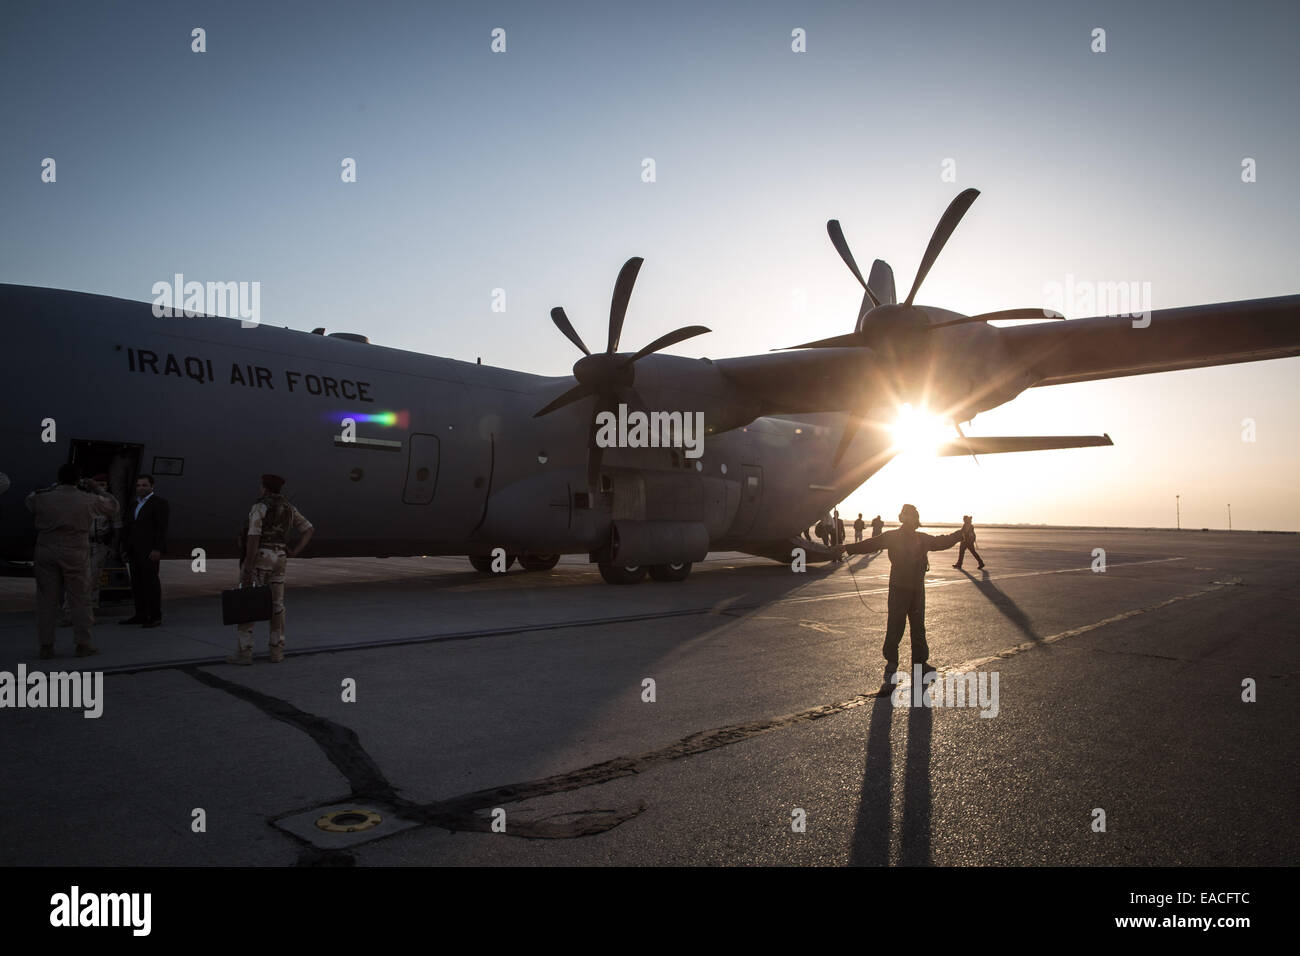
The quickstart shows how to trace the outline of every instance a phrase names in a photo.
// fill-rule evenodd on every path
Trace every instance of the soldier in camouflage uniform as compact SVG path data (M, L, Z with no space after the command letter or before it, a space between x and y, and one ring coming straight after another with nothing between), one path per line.
M26 506L33 514L39 534L35 551L40 657L45 660L54 657L54 632L60 589L66 589L71 605L77 656L88 656L98 652L91 642L91 613L87 601L87 566L89 559L90 531L95 514L113 518L121 512L119 502L106 492L91 493L91 484L79 482L79 467L70 463L59 467L57 486L32 493L26 498Z
M87 596L93 624L95 611L99 605L103 569L120 533L122 524L120 518L94 513L89 533L89 555L87 565ZM100 473L90 479L90 490L101 495L109 493L108 475ZM63 590L62 615L59 622L60 626L71 624L71 607L69 590Z
M285 480L279 476L267 474L261 476L260 496L251 509L243 530L241 586L270 585L272 601L272 616L270 622L269 660L275 663L283 661L284 641L284 587L287 556L297 556L312 538L313 526L280 492ZM238 626L238 651L227 659L227 663L248 665L252 663L253 627L252 622ZM291 528L298 532L301 537L294 549L286 555L287 539Z

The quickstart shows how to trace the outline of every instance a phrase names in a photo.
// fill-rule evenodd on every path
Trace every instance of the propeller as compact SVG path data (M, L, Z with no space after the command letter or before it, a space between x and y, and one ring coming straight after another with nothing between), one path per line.
M933 231L906 299L900 305L895 302L892 270L880 259L873 264L870 281L864 280L837 220L827 221L827 232L837 252L865 292L855 331L789 347L793 349L850 347L871 348L891 357L907 356L920 337L944 328L996 320L1064 319L1064 315L1044 309L1008 309L934 323L914 303L918 291L956 228L979 194L979 190L968 188L957 195L948 206ZM860 426L860 416L851 411L834 459L837 465Z
M837 252L866 292L855 332L794 346L788 348L845 347L880 347L881 337L902 334L905 327L908 332L927 333L953 326L997 320L1015 321L1022 320L1063 319L1064 315L1043 309L1011 309L985 313L940 323L931 323L924 317L916 317L912 310L916 294L957 226L980 193L971 187L963 191L950 203L933 231L907 298L898 308L881 308L895 305L892 270L881 259L874 262L870 280L864 280L848 245L839 220L828 220L827 231ZM875 309L881 309L881 314L869 322L862 321Z
M660 337L630 356L618 351L628 304L643 258L632 257L624 264L617 277L611 302L606 351L592 354L576 331L562 307L551 309L551 319L560 332L584 353L572 368L578 384L559 395L533 416L539 417L590 396L595 397L588 434L588 455L587 484L594 490L597 486L603 450L596 442L598 416L603 412L615 410L620 403L644 412L644 403L634 389L635 374L634 365L640 359L692 337L712 331L704 326L681 327Z

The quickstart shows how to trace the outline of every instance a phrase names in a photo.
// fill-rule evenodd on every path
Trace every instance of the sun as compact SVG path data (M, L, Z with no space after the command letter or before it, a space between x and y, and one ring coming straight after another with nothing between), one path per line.
M909 404L902 404L896 420L889 428L894 438L894 447L897 452L930 457L935 454L941 445L945 444L952 438L952 426L941 418L922 407L916 410Z

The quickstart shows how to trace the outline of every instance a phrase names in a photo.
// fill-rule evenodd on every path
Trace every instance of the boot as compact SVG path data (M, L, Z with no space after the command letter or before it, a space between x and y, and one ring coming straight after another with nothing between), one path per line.
M233 655L227 657L226 662L230 664L239 665L252 665L253 661L252 648L241 648Z
M75 653L75 657L85 657L92 656L98 653L98 648L86 643L76 644Z
M269 645L269 660L273 663L281 663L284 659L283 643Z

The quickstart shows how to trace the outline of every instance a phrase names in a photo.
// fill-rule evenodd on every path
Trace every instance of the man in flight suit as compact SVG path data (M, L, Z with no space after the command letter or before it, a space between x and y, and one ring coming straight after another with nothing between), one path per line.
M962 527L962 539L957 562L952 566L957 569L962 569L962 563L966 552L968 549L978 563L978 569L983 570L985 565L981 557L975 548L976 535L973 527L971 515L963 516L964 523Z
M910 624L912 663L921 665L923 674L935 671L929 663L924 621L925 601L924 575L928 568L928 552L948 549L962 540L961 528L945 536L933 536L917 531L921 523L918 510L912 504L904 504L899 515L900 527L864 541L847 545L845 551L856 554L867 553L887 549L891 564L888 598L888 617L883 652L886 662L884 678L887 683L898 668L899 649L905 623Z
M91 613L87 599L87 566L89 561L90 531L95 514L113 518L121 511L118 501L106 492L92 491L89 483L79 486L80 471L77 465L69 463L59 467L57 486L30 493L25 504L32 513L39 533L35 551L35 573L37 585L38 631L41 659L54 658L55 623L61 588L68 593L71 606L77 657L89 656L98 652L91 642Z
M287 560L286 549L289 530L294 529L302 536L290 555L297 556L312 538L313 526L280 492L285 480L277 475L266 474L261 476L260 496L251 509L243 531L246 542L244 546L240 581L242 586L270 585L273 613L270 621L269 658L272 663L283 662L285 609L284 600L284 585ZM252 622L238 625L238 648L236 653L226 659L230 664L252 665L253 627Z

